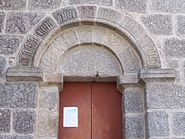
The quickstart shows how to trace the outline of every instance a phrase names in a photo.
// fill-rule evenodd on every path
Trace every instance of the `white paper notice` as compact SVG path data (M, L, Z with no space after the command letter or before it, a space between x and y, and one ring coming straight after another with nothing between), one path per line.
M78 127L78 107L64 107L63 110L63 127Z

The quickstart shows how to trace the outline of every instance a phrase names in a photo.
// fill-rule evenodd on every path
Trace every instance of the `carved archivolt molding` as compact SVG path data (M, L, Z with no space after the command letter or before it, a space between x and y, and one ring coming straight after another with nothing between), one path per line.
M143 68L161 68L160 58L157 50L153 42L142 27L134 20L129 16L112 9L105 7L92 6L88 5L89 6L72 6L63 8L56 11L52 13L53 18L47 17L42 21L38 25L35 29L32 35L30 35L26 38L24 43L19 52L17 57L15 66L22 67L39 67L40 62L49 61L44 65L48 66L54 64L52 68L56 68L56 64L50 62L55 61L63 55L63 53L72 47L78 45L85 43L96 43L104 46L111 50L119 60L125 72L130 71L136 71L141 68L141 62ZM52 19L54 18L56 22Z

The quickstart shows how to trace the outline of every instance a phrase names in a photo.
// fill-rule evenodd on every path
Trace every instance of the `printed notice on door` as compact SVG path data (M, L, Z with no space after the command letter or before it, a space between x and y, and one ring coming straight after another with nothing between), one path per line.
M63 127L78 127L78 107L64 107L63 110Z

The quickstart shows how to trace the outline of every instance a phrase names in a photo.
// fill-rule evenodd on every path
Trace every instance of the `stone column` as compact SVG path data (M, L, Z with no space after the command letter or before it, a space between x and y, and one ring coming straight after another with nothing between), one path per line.
M183 90L185 89L181 87L174 84L175 75L173 70L165 69L150 69L146 70L142 70L141 73L141 77L142 79L145 83L145 91L146 95L145 99L146 105L146 122L147 126L146 127L146 131L147 139L151 139L156 138L154 139L169 138L174 138L171 127L173 114L173 107L179 107L178 104L181 97L177 97L175 96L179 95L183 96L183 91L180 91L180 95L178 91L179 90Z
M119 84L122 89L121 88L122 98L122 106L124 128L122 129L124 129L123 133L125 133L125 137L126 139L137 138L145 138L145 115L144 96L144 91L143 87L139 82L139 80L137 76L135 75L125 75L121 77L120 80Z

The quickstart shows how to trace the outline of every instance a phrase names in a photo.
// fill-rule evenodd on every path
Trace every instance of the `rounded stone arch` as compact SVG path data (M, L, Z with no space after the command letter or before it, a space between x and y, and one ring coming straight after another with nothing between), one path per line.
M38 66L35 61L41 61L37 56L44 48L49 41L54 38L57 33L61 32L66 29L77 26L84 26L88 25L95 26L102 26L111 30L113 30L128 41L133 47L129 47L134 50L140 58L142 64L142 68L148 69L149 68L160 68L161 64L159 55L155 45L152 40L147 34L145 30L133 19L127 15L126 15L108 7L100 7L93 5L86 5L82 6L71 6L60 9L52 13L53 17L47 17L42 21L38 25L35 29L32 35L29 35L26 39L21 48L16 59L15 67L33 67ZM91 43L96 43L95 41Z

